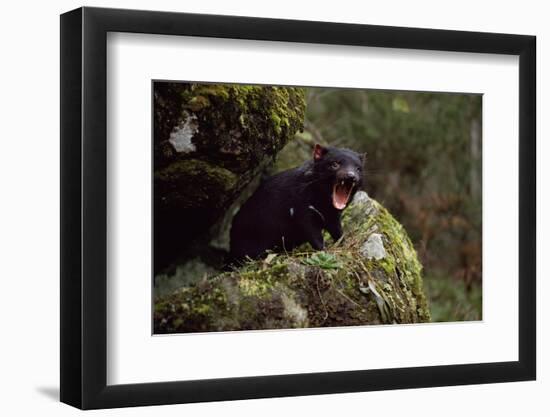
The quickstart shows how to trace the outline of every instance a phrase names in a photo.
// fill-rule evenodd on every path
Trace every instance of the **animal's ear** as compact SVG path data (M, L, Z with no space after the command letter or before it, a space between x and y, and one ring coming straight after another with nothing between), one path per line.
M367 154L365 151L364 153L360 153L359 156L362 166L363 165L365 164L367 158Z
M313 157L315 161L322 159L322 158L328 151L327 149L319 144L315 144L313 152Z

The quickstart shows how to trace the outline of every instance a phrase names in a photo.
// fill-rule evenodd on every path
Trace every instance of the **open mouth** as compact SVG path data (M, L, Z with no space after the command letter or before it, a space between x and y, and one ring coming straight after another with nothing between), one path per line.
M355 180L342 180L334 184L333 189L332 198L333 206L339 210L343 210L347 206L352 191L355 185Z

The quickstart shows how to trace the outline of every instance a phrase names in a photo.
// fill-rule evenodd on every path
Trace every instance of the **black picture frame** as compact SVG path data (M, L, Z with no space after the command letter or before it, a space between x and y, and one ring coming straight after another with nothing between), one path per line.
M291 396L532 380L536 378L536 116L536 38L532 36L287 20L95 8L84 7L61 15L61 347L61 401L79 408L87 409ZM121 32L362 46L518 55L519 62L519 361L505 362L265 376L118 385L107 386L107 314L106 310L107 288L106 250L107 236L106 44L107 32Z

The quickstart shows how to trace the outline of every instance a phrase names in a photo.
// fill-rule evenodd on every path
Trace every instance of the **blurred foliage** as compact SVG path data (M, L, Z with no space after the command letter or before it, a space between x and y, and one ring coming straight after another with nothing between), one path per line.
M430 310L433 322L464 321L481 319L482 304L482 298L481 285L475 284L467 288L464 282L452 278L444 277L429 276L424 278L424 288L430 300Z
M309 157L311 144L315 142L351 148L359 152L367 152L365 190L383 204L405 226L415 245L425 269L425 282L433 311L433 321L481 320L481 107L482 99L480 95L469 94L379 91L373 90L308 88L305 130L288 147L297 160Z

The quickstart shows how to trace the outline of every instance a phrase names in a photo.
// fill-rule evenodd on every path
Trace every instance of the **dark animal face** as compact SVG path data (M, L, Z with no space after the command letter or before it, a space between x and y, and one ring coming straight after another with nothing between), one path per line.
M323 147L317 144L314 149L313 155L314 163L314 171L323 184L327 184L330 188L332 204L337 210L343 210L351 200L356 191L360 188L362 183L364 156L347 149L331 147Z

